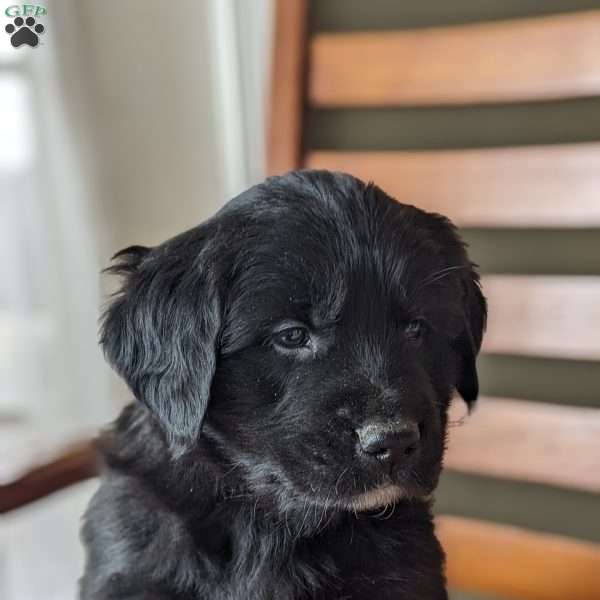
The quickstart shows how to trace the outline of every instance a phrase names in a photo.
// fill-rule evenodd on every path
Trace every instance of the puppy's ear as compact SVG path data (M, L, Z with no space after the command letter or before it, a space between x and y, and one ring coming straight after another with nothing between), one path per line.
M145 404L159 421L170 445L177 453L181 453L197 439L207 405L216 361L216 346L220 323L219 305L210 270L202 263L202 252L193 257L164 245L153 249L137 246L126 248L113 257L114 264L106 271L124 276L123 286L103 315L100 340L106 357L115 370L123 377L137 399Z
M487 316L487 304L480 287L479 277L473 266L463 282L463 316L464 326L460 336L455 342L461 359L458 374L456 389L465 401L470 409L478 396L479 388L478 377L476 367L476 358L481 346L483 334L485 329Z

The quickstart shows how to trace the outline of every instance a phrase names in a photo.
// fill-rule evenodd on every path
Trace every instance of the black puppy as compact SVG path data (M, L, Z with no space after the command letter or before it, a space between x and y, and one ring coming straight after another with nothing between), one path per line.
M125 379L139 402L128 406L101 442L107 467L100 487L86 514L83 535L88 560L81 586L82 599L297 600L303 599L440 600L446 598L442 551L434 534L429 504L441 470L449 400L455 388L470 405L477 397L476 362L487 310L476 275L455 229L447 219L395 201L378 188L343 174L305 171L272 178L232 200L213 219L154 248L132 247L119 252L111 271L125 276L123 288L104 314L101 339L108 360Z

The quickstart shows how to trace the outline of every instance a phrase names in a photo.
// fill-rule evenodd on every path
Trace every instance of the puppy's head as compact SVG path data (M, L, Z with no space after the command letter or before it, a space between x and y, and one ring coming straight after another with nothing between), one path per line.
M479 392L475 364L485 323L486 307L475 271L453 226L446 219L394 201L379 189L345 175L306 171L273 178L234 199L210 221L153 249L133 247L120 252L113 270L126 276L123 289L106 312L102 328L102 342L108 359L127 382L137 398L155 415L172 447L191 453L202 443L210 443L225 465L236 466L236 478L257 496L276 498L281 507L299 502L363 511L392 503L402 496L425 497L436 485L442 461L448 404L454 389L471 405Z

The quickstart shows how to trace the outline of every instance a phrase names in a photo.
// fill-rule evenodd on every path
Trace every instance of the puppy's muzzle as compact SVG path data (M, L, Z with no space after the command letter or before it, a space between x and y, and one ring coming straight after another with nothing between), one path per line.
M420 449L421 437L421 427L416 422L404 421L395 424L371 422L366 424L356 430L358 437L358 453L364 457L376 460L387 468L399 467L411 461Z

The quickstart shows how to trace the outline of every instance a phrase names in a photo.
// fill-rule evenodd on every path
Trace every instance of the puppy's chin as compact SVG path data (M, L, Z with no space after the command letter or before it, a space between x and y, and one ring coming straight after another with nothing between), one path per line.
M350 510L357 512L365 512L388 507L395 505L399 500L418 500L429 501L429 495L422 493L416 493L412 490L407 490L395 484L388 484L376 487L368 491L359 494L349 501L347 507Z

